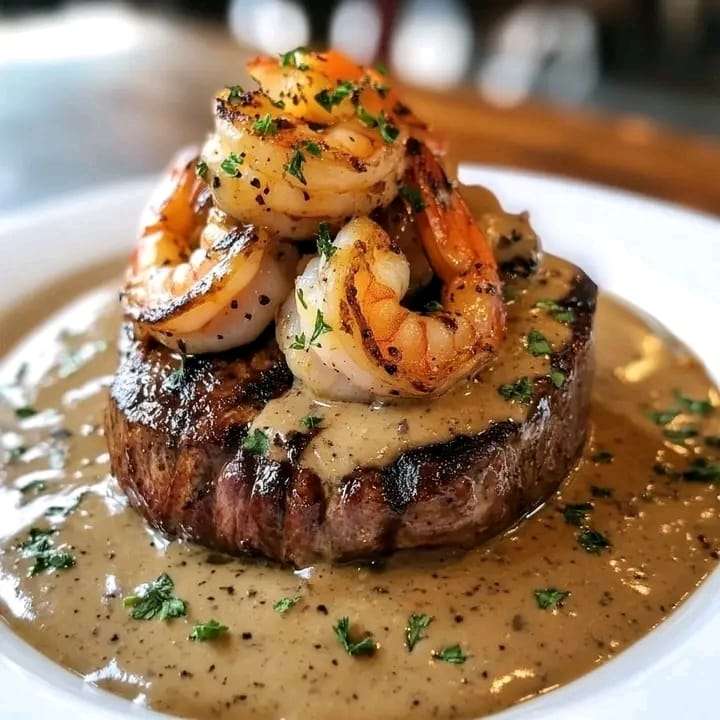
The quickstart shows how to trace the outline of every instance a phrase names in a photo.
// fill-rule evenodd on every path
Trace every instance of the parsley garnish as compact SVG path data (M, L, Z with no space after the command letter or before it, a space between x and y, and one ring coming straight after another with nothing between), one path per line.
M304 292L302 288L298 288L297 292L297 296L299 301L304 309L307 309L307 305L305 300L304 297Z
M356 111L357 116L360 121L366 126L370 128L376 127L378 123L375 117L366 110L362 104L358 104Z
M604 487L595 485L590 485L591 493L594 498L606 498L611 497L613 492L611 488Z
M605 450L602 450L595 453L590 457L592 461L597 464L608 464L613 461L614 457L613 453Z
M18 419L25 419L34 416L39 412L36 409L30 406L23 406L15 409L15 414Z
M305 70L309 69L309 65L303 62L303 56L308 53L307 47L300 46L296 48L280 55L280 65L283 67L294 67L300 70Z
M588 528L578 535L577 538L579 543L588 553L599 554L601 551L610 547L610 543L604 535L598 531L591 528Z
M323 313L317 309L313 332L309 340L306 340L305 332L295 336L290 348L298 350L308 350L313 346L319 346L318 339L321 335L332 330L332 327L324 321Z
M51 529L30 528L29 537L20 546L24 556L34 558L35 561L28 573L30 577L46 570L56 570L67 569L74 566L76 561L73 555L68 552L55 549L52 537L55 531Z
M302 166L305 161L305 157L299 149L296 149L293 154L288 164L283 167L290 174L294 176L304 184L306 185L307 183L302 170Z
M228 96L228 102L234 103L240 99L244 92L243 88L239 85L233 85L228 88L229 91Z
M430 312L434 312L441 311L443 308L442 304L436 300L432 300L428 302L424 306L425 311Z
M373 637L369 635L360 640L356 641L352 640L349 629L350 625L349 618L346 616L339 619L333 627L334 632L340 643L347 653L352 656L361 655L372 655L376 651L377 646Z
M294 607L300 599L300 596L295 596L293 597L283 597L273 604L273 610L280 614L284 614Z
M381 61L377 61L375 65L375 69L382 75L387 76L389 73L387 66L382 62Z
M563 371L556 369L551 369L551 372L549 373L549 377L554 386L559 389L564 385L566 379L566 375Z
M8 449L8 463L12 464L21 459L24 454L28 449L24 446L19 446ZM31 485L34 483L42 483L42 481L32 481L27 485ZM22 493L26 490L21 489Z
M399 130L386 116L384 112L381 112L377 119L377 123L383 140L388 144L392 144L397 138L399 134Z
M526 404L531 401L534 391L534 384L532 380L526 376L524 376L513 383L501 385L498 389L499 394L505 399L511 401L517 401Z
M253 431L246 436L242 444L242 449L253 454L264 455L268 452L269 446L269 442L267 434L256 427Z
M544 335L536 329L532 329L528 334L526 339L528 352L534 356L543 356L552 353L552 349L548 341Z
M78 495L71 504L64 506L51 506L46 509L44 513L45 517L60 516L66 517L69 515L80 505L86 494L83 492Z
M228 175L234 177L238 177L240 174L240 167L243 163L244 159L235 153L230 153L222 162L220 166L223 171Z
M587 514L593 510L593 505L590 503L582 503L578 504L570 504L565 506L563 510L563 515L566 523L579 527L585 523Z
M320 157L322 153L322 149L320 145L312 141L305 141L303 146L310 154L316 157Z
M252 128L253 132L263 137L267 135L275 135L278 131L277 123L269 113L258 118L253 124Z
M651 421L658 425L665 425L669 423L679 414L679 410L673 409L667 409L669 410L649 411L647 414Z
M196 164L196 175L200 178L205 179L208 171L208 167L206 162L200 159Z
M303 426L310 430L319 427L323 420L323 417L308 415L303 417L300 421Z
M558 590L560 589L552 588L539 589L534 591L534 595L539 608L544 610L551 609L555 609L562 606L564 600L570 595L570 591Z
M697 429L693 427L685 427L676 429L663 428L663 435L669 440L676 443L682 443L686 440L697 436L699 433Z
M692 414L705 415L712 413L713 407L710 401L706 399L697 400L690 397L677 390L674 393L674 394L682 410Z
M696 482L716 482L720 481L720 463L710 463L706 458L698 458L693 461L687 469L682 472L682 478L687 481Z
M207 623L199 623L194 625L188 638L195 641L206 641L215 639L228 631L228 627L211 618Z
M315 95L314 98L327 112L332 112L332 108L339 104L356 90L355 84L349 81L340 81L334 89L330 90L325 89Z
M329 226L326 222L321 222L318 227L316 238L318 253L328 259L332 257L337 250L337 249L333 244L333 240Z
M544 310L550 314L555 320L564 324L569 324L575 321L575 315L573 309L564 307L556 301L547 299L543 299L536 302L534 307Z
M455 644L444 648L440 650L433 651L432 656L436 659L451 664L462 664L466 662L468 656L464 654L459 644Z
M169 575L163 573L155 580L137 587L134 595L126 596L123 600L123 606L131 609L130 616L136 620L150 620L155 618L163 620L184 616L187 611L187 605L185 601L176 597L174 593L174 584Z
M413 613L409 616L405 630L405 643L408 651L412 651L417 643L421 640L425 638L424 632L432 622L434 618L426 614L419 614Z
M404 185L399 187L399 192L401 196L410 206L416 213L421 212L426 206L421 194L419 188L407 185Z

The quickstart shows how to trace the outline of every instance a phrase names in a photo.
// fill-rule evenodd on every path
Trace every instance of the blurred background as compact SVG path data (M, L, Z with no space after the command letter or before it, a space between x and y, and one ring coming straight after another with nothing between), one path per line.
M720 132L720 0L477 0L321 0L314 2L295 0L153 0L146 2L58 2L50 0L0 0L0 213L65 193L159 170L181 144L202 141L211 124L211 93L223 85L249 82L243 70L244 59L256 52L278 53L298 46L337 46L364 63L383 61L397 80L407 87L409 104L447 135L458 158L566 174L641 191L720 213L720 153L716 140Z

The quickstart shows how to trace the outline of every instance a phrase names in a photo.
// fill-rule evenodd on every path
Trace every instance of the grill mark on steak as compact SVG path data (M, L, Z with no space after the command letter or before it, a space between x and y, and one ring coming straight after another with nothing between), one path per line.
M131 502L157 528L232 553L249 552L300 566L321 559L340 560L370 556L403 548L451 544L470 546L512 524L547 497L571 469L584 444L593 369L591 328L597 288L581 271L562 304L575 310L571 342L552 356L552 365L567 374L564 386L556 389L548 378L535 378L536 397L524 422L500 421L475 436L462 435L445 442L408 450L384 467L360 466L334 486L326 486L318 476L298 464L312 433L297 433L286 440L287 460L279 461L240 450L249 423L267 401L288 391L293 379L270 331L251 346L213 356L188 359L182 385L173 392L164 386L176 363L171 352L159 346L134 340L129 329L123 331L120 367L112 387L106 422L112 469Z

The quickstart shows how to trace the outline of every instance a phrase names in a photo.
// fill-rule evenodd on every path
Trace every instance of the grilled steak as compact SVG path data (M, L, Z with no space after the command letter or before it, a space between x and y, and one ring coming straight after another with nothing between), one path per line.
M536 378L534 396L525 422L499 421L481 433L407 451L384 467L358 467L338 483L329 486L297 461L310 436L299 432L291 438L287 461L278 461L241 449L249 423L267 401L287 391L293 379L269 331L253 345L219 355L189 358L182 369L167 348L135 340L127 327L121 345L121 362L111 392L105 424L113 471L132 504L160 529L230 553L252 552L299 566L320 559L337 560L368 556L396 549L450 544L470 546L510 525L548 496L572 467L584 444L593 371L592 330L596 287L580 270L564 303L574 308L571 341L553 357L553 366L565 372L566 382L557 389L547 377Z

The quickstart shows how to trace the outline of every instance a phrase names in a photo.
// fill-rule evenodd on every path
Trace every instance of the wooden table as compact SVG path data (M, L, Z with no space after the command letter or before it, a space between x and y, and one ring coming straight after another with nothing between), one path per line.
M2 86L6 101L0 104L0 211L135 175L159 171L174 151L183 144L202 141L211 126L211 98L213 90L223 85L248 81L241 68L250 51L239 47L222 28L214 25L185 24L156 18L143 19L143 43L125 55L84 62L11 66L4 70ZM408 88L406 98L417 113L446 135L456 158L541 171L590 180L644 193L713 213L720 213L720 143L674 132L637 117L604 117L579 111L532 104L505 110L483 103L471 89L440 95Z

